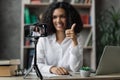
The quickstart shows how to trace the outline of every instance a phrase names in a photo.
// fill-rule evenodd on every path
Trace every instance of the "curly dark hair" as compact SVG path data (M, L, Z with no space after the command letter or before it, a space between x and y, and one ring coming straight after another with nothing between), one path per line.
M34 31L39 32L40 31L38 27L39 26L36 26L33 28L33 32ZM37 31L36 30L37 27Z
M53 13L55 9L60 8L64 9L66 14L66 18L67 20L66 21L67 25L66 26L67 28L65 29L70 29L73 23L76 23L76 26L74 30L76 34L80 32L83 28L83 24L81 20L80 15L77 11L73 6L66 2L54 2L50 5L49 6L45 11L42 16L41 22L44 23L46 23L48 27L47 26L47 31L48 35L55 33L57 31L55 29L52 21L53 17Z

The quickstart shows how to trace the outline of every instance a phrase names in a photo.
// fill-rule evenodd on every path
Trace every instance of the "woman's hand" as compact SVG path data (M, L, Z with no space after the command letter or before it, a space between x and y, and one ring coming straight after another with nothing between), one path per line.
M69 74L67 70L65 68L61 67L54 67L54 66L50 68L50 72L58 75L65 75Z
M75 34L74 29L76 25L75 23L74 23L71 28L72 29L68 29L65 31L66 37L73 39L72 40L73 46L76 46L78 44L76 35Z

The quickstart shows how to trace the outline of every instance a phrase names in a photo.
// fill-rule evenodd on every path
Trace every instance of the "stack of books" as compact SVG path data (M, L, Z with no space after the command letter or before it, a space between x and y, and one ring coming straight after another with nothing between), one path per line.
M84 23L82 24L90 24L90 18L89 14L80 14L82 22Z
M0 60L0 76L12 76L16 75L16 71L18 70L18 65L20 65L20 60L18 59L12 59L10 60Z

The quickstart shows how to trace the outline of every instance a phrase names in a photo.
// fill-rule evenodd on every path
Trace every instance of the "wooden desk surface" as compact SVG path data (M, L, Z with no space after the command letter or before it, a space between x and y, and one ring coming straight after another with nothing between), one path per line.
M101 75L97 76L91 75L91 77L81 77L80 74L76 74L72 76L65 75L63 76L57 76L48 78L44 78L44 80L120 80L120 74L116 74L106 75ZM0 80L40 80L40 79L35 76L27 76L26 79L23 78L23 76L16 76L12 77L0 77Z

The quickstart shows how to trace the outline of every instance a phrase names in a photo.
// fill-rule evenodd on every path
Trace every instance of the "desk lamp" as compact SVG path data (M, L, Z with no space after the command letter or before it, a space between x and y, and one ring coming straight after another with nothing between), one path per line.
M46 37L47 35L47 26L48 25L44 24L37 23L32 25L28 25L24 28L26 28L25 31L25 36L28 38L32 38L33 39L34 37L35 51L34 58L34 62L32 66L30 67L26 73L25 72L24 78L26 78L26 77L32 70L33 68L35 70L37 77L38 77L42 80L43 80L43 77L40 71L39 70L38 66L37 65L37 57L36 48L37 42L39 37ZM35 29L36 27L37 31L35 31ZM35 35L34 31L35 32L37 33ZM34 29L33 30L33 28L34 28Z

